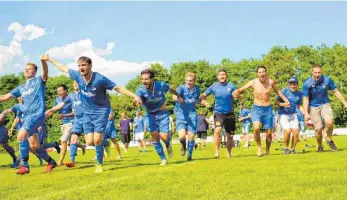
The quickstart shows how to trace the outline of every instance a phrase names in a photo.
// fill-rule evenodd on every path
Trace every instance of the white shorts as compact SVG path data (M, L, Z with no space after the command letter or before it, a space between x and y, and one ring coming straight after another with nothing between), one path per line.
M139 133L135 133L135 141L144 140L144 132L137 132Z
M292 129L299 129L298 124L298 122L297 113L293 113L295 114L281 114L280 119L280 123L283 130Z
M64 142L69 142L71 137L71 135L72 123L69 123L61 125L60 126L62 134L61 138L59 139Z

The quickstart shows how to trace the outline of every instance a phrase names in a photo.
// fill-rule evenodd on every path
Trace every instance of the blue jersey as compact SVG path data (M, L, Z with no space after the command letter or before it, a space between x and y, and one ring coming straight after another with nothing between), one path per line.
M244 108L239 111L239 116L242 117L247 117L250 113L250 111L246 108ZM242 120L242 124L251 123L252 123L252 122L251 118L247 118L247 119Z
M219 82L212 85L204 92L206 96L211 95L209 94L214 94L215 98L214 113L225 114L230 113L234 111L234 100L232 94L232 92L236 90L236 88L233 84L228 82L226 83L221 83Z
M67 114L72 113L72 100L70 96L68 96L64 99L60 97L56 97L55 101L54 102L54 106L55 106L61 103L64 103L64 106L59 110L59 114ZM73 117L63 117L61 120L62 124L72 123L73 119Z
M42 80L42 76L38 76L28 80L23 84L17 87L10 92L13 96L17 98L21 96L22 97L24 102L22 107L23 117L25 118L29 116L37 116L44 117L45 115L46 108L45 99L45 86L46 82Z
M69 95L72 101L72 111L73 109L75 119L81 119L83 116L83 105L81 99L81 93L79 92L74 92Z
M308 97L309 99L309 106L315 107L319 107L329 102L328 94L328 90L335 90L336 86L333 80L326 76L321 76L321 78L317 81L312 77L308 78L304 83L302 92L304 97Z
M11 111L14 112L16 116L19 120L16 126L17 131L18 130L22 127L23 121L24 120L23 117L23 113L21 109L22 109L22 104L15 104L12 108L11 106Z
M70 77L78 83L81 94L81 100L83 104L84 114L102 114L109 113L110 109L110 102L107 96L107 90L113 90L116 86L116 84L104 76L96 72L92 72L91 80L87 84L81 75L79 71L69 69L69 73Z
M160 81L155 81L153 87L153 91L148 90L144 85L139 86L136 91L136 95L140 97L145 108L146 108L147 112L154 113L159 111L161 107L165 104L166 100L165 94L169 91L170 87L167 83Z
M290 106L289 108L283 107L279 107L278 112L280 114L292 114L296 113L297 109L298 106L302 105L302 94L301 92L297 90L298 91L293 92L288 88L283 88L282 91L283 95L287 98L290 104ZM280 102L284 102L278 95L277 100L279 100Z
M141 116L139 117L135 117L133 122L135 127L134 132L135 133L144 132L145 124L144 118Z
M191 112L196 113L196 104L200 96L200 88L196 86L191 90L184 84L183 84L176 88L176 92L183 98L184 102L182 103L180 103L176 102L175 109L176 114L182 114L186 116Z

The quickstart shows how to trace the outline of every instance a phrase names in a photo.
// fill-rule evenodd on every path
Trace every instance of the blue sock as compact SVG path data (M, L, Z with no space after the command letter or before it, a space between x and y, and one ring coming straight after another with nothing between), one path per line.
M195 140L191 140L193 141L188 141L188 157L192 157L192 154L195 143Z
M71 162L75 162L75 157L77 149L77 144L70 144L70 160Z
M22 160L23 167L24 166L28 168L29 168L28 159L29 161L29 147L30 149L28 139L23 140L25 141L20 141L19 144L20 152Z
M45 149L49 148L53 148L56 147L57 143L55 142L51 142L53 143L47 143L43 144L43 145Z
M171 137L167 137L169 138L165 141L163 141L165 144L167 149L171 144L170 145L171 139Z
M162 146L160 142L154 142L152 143L155 149L159 156L160 156L161 160L165 160L163 159L167 160L166 159Z
M41 158L47 162L47 163L52 164L56 162L49 156L47 152L43 146L44 145L40 145L40 146L36 151L39 157L40 158Z
M102 141L104 147L106 147L110 145L108 140L107 139L103 139L103 143Z
M186 148L186 139L184 138L180 138L179 140L183 147Z
M95 146L97 161L98 164L103 164L104 148L103 144L101 144L96 146Z

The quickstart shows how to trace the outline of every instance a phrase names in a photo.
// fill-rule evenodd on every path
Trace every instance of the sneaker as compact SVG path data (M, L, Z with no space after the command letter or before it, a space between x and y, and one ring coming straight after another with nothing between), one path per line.
M48 164L45 170L45 172L51 172L57 165L55 162L53 163Z
M65 165L66 167L71 168L75 167L75 163L73 162L66 162Z
M327 141L328 144L332 152L333 150L334 152L337 151L338 151L338 150L333 141L331 140L332 141Z
M102 164L97 164L96 166L95 173L99 173L103 172Z
M289 152L292 154L296 154L296 153L295 149L293 149Z
M168 157L171 158L173 157L173 153L172 146L171 144L167 149Z
M215 159L219 158L219 153L216 153L214 156Z
M119 154L116 158L116 160L121 160L121 156Z
M144 149L144 152L148 152L148 150L146 149Z
M164 160L161 160L160 166L163 166L167 164L167 160L163 159Z
M59 155L61 151L61 149L58 142L55 142L55 147L54 147L56 150Z
M192 157L187 157L187 161L192 161Z
M19 166L20 162L20 160L16 160L13 164L10 165L11 168L16 168L16 170Z
M284 149L284 154L290 154L290 150L287 148Z
M318 152L324 152L324 150L323 146L318 146Z
M28 174L30 172L29 168L28 168L24 166L20 166L20 167L16 172L16 174L25 175L23 174Z
M140 149L137 151L141 153L143 151Z
M186 150L185 146L182 145L181 148L180 152L181 156L185 156L186 152Z

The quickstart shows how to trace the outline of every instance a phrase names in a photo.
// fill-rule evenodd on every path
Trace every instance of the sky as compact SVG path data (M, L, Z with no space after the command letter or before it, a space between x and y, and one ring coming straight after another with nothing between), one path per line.
M93 70L102 73L118 84L123 86L130 80L136 77L141 70L149 67L151 63L159 63L169 69L172 63L191 61L206 60L213 64L219 64L224 57L236 61L249 58L258 58L265 54L275 45L287 46L292 48L304 45L318 46L324 44L331 46L337 43L347 45L347 2L71 2L0 2L0 75L22 72L26 62L40 63L39 59L42 54L47 53L53 58L76 70L76 60L81 56L91 57L93 61ZM61 74L50 64L50 76L55 76Z

